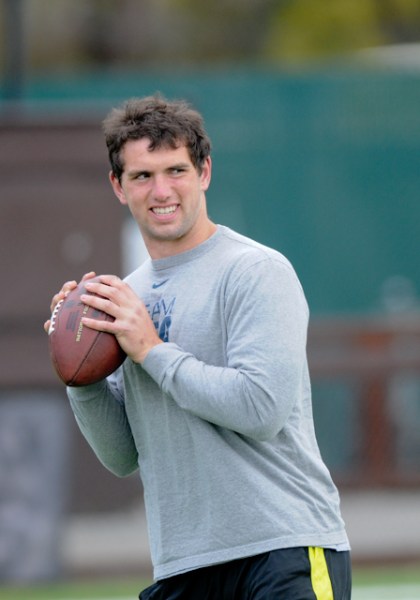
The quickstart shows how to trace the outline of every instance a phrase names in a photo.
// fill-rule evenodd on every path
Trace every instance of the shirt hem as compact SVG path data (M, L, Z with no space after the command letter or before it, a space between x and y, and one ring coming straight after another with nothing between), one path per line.
M342 550L350 550L350 546L345 532L341 531L335 535L323 536L302 536L298 538L295 537L293 541L276 539L265 542L218 551L172 561L163 565L156 565L154 569L154 580L164 579L190 571L247 557L256 555L275 550L296 547L308 547L312 546L335 549L339 547Z

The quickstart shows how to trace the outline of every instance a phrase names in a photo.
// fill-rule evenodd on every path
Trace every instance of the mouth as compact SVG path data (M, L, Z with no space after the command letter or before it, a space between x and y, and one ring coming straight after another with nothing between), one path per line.
M167 217L173 215L176 211L178 207L178 205L172 205L168 206L154 207L151 208L151 212L158 217Z

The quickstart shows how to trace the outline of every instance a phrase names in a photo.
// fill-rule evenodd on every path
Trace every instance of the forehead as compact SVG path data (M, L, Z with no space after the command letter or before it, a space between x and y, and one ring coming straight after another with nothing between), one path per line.
M166 145L151 149L151 141L147 138L142 138L137 140L128 140L124 145L121 151L121 156L125 169L135 166L142 166L155 167L160 165L165 166L182 162L192 164L190 156L186 145L180 142L178 146L174 148L168 145Z

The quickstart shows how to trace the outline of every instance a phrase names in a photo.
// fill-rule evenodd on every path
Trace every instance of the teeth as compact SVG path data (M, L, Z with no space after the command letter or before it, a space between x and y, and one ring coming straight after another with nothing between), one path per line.
M154 213L162 215L166 214L170 214L176 211L176 206L169 206L167 207L156 207L152 209Z

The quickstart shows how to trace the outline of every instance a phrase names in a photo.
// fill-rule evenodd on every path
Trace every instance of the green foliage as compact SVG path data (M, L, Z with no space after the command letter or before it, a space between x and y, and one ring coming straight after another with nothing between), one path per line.
M264 49L264 55L267 60L289 62L305 61L309 59L349 53L364 48L393 43L400 43L420 40L420 2L416 0L291 0L286 3L280 3L274 9L266 34Z
M210 3L202 3L195 0L166 0L168 10L179 10L189 22L185 35L190 36L196 57L205 58L210 62L221 58L238 57L249 60L287 64L351 53L359 49L388 44L420 40L420 0L261 0L257 2L253 0L216 0Z
M71 0L36 0L22 4L22 16L25 33L25 50L28 69L41 69L61 66L75 68L110 65L198 65L222 63L274 63L284 65L348 53L363 48L385 44L420 41L420 0L214 0L210 2L198 2L194 0L86 0L82 3ZM0 1L0 29L4 29L5 19L4 8ZM0 44L0 62L5 51L4 44Z
M270 60L279 60L290 62L346 53L364 47L372 46L384 43L385 39L379 28L375 0L295 0L284 6L280 6L275 12L267 33L265 48L265 56Z

